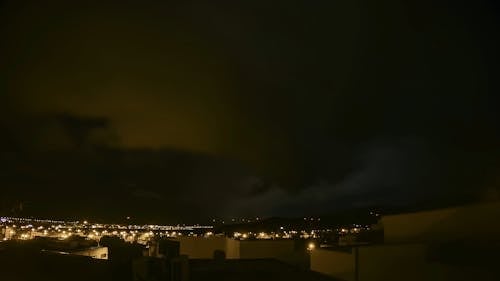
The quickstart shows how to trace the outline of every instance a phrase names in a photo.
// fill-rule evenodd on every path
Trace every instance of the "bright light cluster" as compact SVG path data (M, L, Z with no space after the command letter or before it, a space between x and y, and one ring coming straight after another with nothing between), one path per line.
M71 238L73 236L79 236L84 238L98 241L105 236L113 236L118 237L128 242L133 242L146 244L153 239L164 237L176 237L184 235L183 232L187 232L187 236L192 236L203 235L204 232L213 228L212 226L197 225L176 225L172 226L164 225L130 225L110 224L92 223L86 220L82 221L70 221L50 220L23 218L1 217L0 232L1 241L14 240L26 240L33 239L37 237L47 237L56 238L62 240ZM204 235L212 235L214 234L210 231Z
M10 240L29 240L38 237L48 237L63 240L75 237L82 237L86 239L98 241L104 237L117 237L127 242L146 245L153 240L164 238L175 238L183 236L200 237L209 238L215 236L228 236L238 240L264 240L287 239L302 239L318 242L306 244L307 250L312 250L316 247L322 247L326 237L349 237L371 229L368 225L353 224L331 229L295 229L291 226L287 225L276 227L275 231L240 231L225 233L215 233L213 226L193 225L177 225L171 226L165 225L105 224L86 221L71 221L47 220L1 217L0 230L0 242ZM304 218L309 221L313 219L319 222L320 218Z

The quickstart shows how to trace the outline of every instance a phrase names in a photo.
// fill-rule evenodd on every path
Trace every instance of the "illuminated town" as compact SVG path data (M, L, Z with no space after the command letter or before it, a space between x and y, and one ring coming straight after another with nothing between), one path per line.
M344 224L337 227L319 227L327 219L315 217L292 219L263 218L245 219L246 223L235 223L244 219L234 219L235 224L227 224L225 220L213 225L164 225L106 224L87 221L67 221L11 217L0 217L0 257L5 264L20 262L20 257L16 253L25 253L21 258L24 263L37 264L43 261L51 261L49 265L56 268L65 263L68 271L91 265L104 279L122 276L120 280L158 280L154 279L141 279L152 275L161 280L205 280L207 273L215 280L221 274L236 272L241 276L246 276L256 268L261 268L267 277L272 276L274 269L291 279L296 274L302 274L300 280L356 280L356 275L364 275L363 280L370 280L373 274L384 276L393 281L387 272L401 276L418 265L419 269L413 280L426 280L441 270L451 270L448 274L454 278L458 275L472 276L478 272L462 269L463 260L455 260L452 249L446 248L450 241L461 241L453 246L471 254L470 246L482 251L496 244L500 235L500 228L489 223L500 214L500 206L497 202L409 213L383 215L376 212L366 214L374 220L372 224ZM495 274L489 271L489 258L475 257L476 267L483 269L487 277ZM429 260L427 255L435 255L435 251L439 251L438 261ZM289 271L289 267L302 269L298 272ZM223 273L219 271L221 264L226 269ZM478 237L489 243L478 243ZM398 269L393 267L394 262L398 263ZM129 279L139 275L139 279ZM465 257L465 262L472 262Z
M66 239L72 236L78 236L98 241L105 236L112 236L119 237L125 241L145 244L155 237L175 237L184 235L188 235L192 236L204 231L205 235L212 232L208 231L214 227L208 226L194 225L190 226L182 225L171 226L155 225L128 225L110 224L90 223L86 221L65 221L45 219L13 218L11 217L0 217L2 228L3 240L26 240L33 239L37 237L47 237L61 239Z
M201 237L224 236L239 240L247 240L260 239L264 240L275 239L317 239L333 235L342 235L357 234L370 230L372 226L368 225L353 224L349 226L336 228L314 229L307 230L303 229L294 229L289 226L281 226L275 231L241 232L237 231L225 232L215 232L213 225L132 225L110 224L94 223L86 221L67 221L44 219L21 218L11 217L0 217L1 229L0 234L3 241L14 240L27 240L34 239L38 237L44 237L62 240L77 236L87 239L98 241L103 237L117 237L129 243L137 243L145 245L152 240L166 238L174 238L183 236L192 237ZM253 219L239 219L239 221L250 223ZM304 218L304 221L313 221L315 218ZM257 217L254 221L260 221ZM226 222L221 221L222 225ZM238 221L234 219L230 221Z

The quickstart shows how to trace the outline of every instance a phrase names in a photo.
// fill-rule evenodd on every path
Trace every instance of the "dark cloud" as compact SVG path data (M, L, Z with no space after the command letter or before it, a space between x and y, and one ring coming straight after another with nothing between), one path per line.
M109 213L110 218L132 212L143 213L145 218L192 218L211 215L320 213L353 206L430 204L435 200L445 204L494 197L498 191L499 141L497 84L498 12L489 1L353 1L349 2L272 1L233 2L218 6L205 3L124 1L100 3L53 1L47 3L4 1L0 11L1 52L6 56L0 68L2 92L0 110L2 166L1 184L7 190L5 202L30 201L25 209L50 214L64 211L76 215Z
M290 192L276 186L252 197L248 197L234 203L242 210L256 214L261 212L276 214L302 216L305 209L311 214L323 214L345 209L373 207L394 208L426 208L444 205L486 200L498 200L498 196L494 190L498 190L497 175L499 164L497 157L500 153L498 146L464 151L464 147L445 147L448 143L438 144L429 142L427 139L405 138L377 139L359 146L358 150L351 156L353 160L353 169L340 180L328 180L326 176L296 192Z

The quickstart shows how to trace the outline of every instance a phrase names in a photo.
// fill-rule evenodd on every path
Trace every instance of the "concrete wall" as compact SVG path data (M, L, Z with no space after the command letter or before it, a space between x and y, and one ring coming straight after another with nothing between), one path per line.
M355 255L347 252L334 251L330 250L320 249L316 249L311 251L310 256L310 270L318 272L330 276L340 280L353 281L355 276Z
M368 281L431 280L446 280L442 278L443 276L442 269L439 265L428 262L426 258L427 250L427 246L423 244L408 244L394 245L365 246L352 249L352 253L318 249L311 251L311 270L325 274L341 280L352 281L356 280L361 281Z
M214 251L218 250L222 250L227 254L226 237L178 237L177 239L180 243L180 255L187 255L191 259L212 259L214 255Z
M384 241L387 243L410 243L447 241L465 239L498 240L500 236L500 224L493 223L500 215L500 203L491 203L489 204L481 204L455 208L442 209L438 210L405 214L386 216L382 217L381 222L384 229Z
M213 258L214 251L219 250L224 251L227 259L247 259L270 258L285 259L293 254L295 242L292 240L264 240L242 241L232 239L223 237L211 237L207 238L199 237L180 237L176 239L180 242L180 254L187 255L192 259L209 259Z
M285 258L293 254L295 242L292 240L258 240L248 241L242 240L244 241L239 241L240 253L240 258L245 259L268 258L273 258L280 259Z
M432 278L437 277L436 272L437 268L433 267L426 259L427 250L427 246L422 244L406 244L404 245L387 245L360 247L358 249L358 276L360 281L366 281L371 280L375 281L382 280L386 281L397 280L441 280Z
M414 213L386 216L381 219L381 224L384 228L384 244L357 247L352 254L316 249L311 252L311 269L344 280L355 280L357 275L357 281L428 280L500 280L500 271L496 270L497 266L492 264L495 259L500 239L500 224L495 223L500 216L500 203L490 203Z
M233 239L226 238L226 258L229 259L239 259L240 257L240 241Z
M316 249L311 252L311 270L328 275L340 280L354 281L393 281L406 280L410 281L431 280L441 281L446 280L500 280L500 273L495 266L473 263L451 265L429 259L429 246L425 244L387 244L385 245L362 246L357 248L357 252L353 248L353 254L331 251L320 249Z
M427 245L423 244L393 244L391 245L385 245L362 247L358 248L358 271L359 281L392 281L407 280L411 281L430 280L440 281L447 280L500 280L500 272L496 271L496 266L480 265L476 263L459 264L453 265L444 264L438 261L433 261L428 258L429 249ZM482 258L478 255L477 258Z

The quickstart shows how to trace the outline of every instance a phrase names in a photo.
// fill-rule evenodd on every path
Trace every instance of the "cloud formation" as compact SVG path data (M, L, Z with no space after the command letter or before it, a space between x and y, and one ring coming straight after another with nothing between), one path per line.
M107 212L118 218L129 212L143 212L145 217L164 218L243 214L288 214L329 212L336 209L370 205L411 204L416 200L423 206L437 200L453 202L490 198L498 191L499 128L497 108L498 44L495 34L499 21L486 2L471 3L464 8L450 1L438 6L434 1L323 2L319 3L281 1L265 2L235 3L218 7L204 3L122 3L118 5L54 1L50 3L5 1L0 11L2 39L0 50L7 55L0 68L5 95L0 96L1 185L7 190L4 206L26 200L26 209L49 215L63 211L79 216ZM81 200L72 200L75 189ZM108 207L111 198L118 204Z

